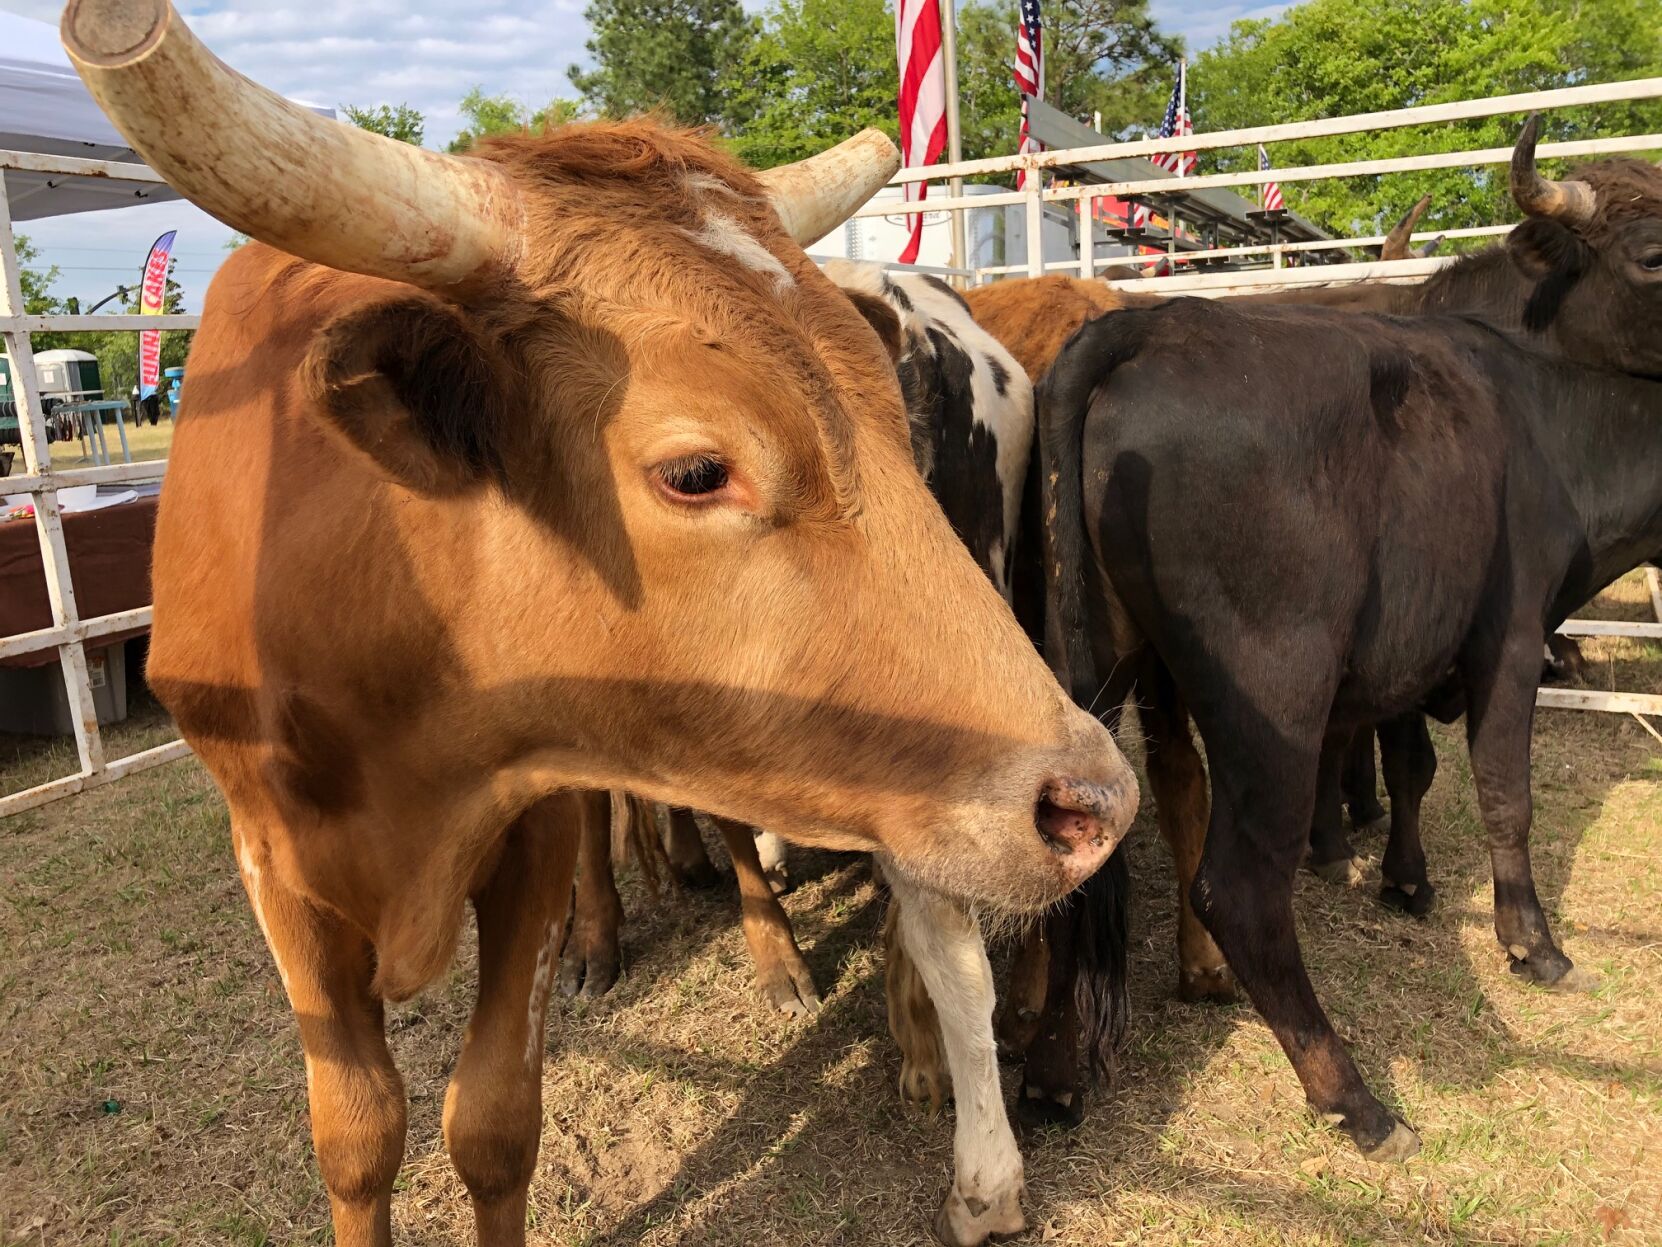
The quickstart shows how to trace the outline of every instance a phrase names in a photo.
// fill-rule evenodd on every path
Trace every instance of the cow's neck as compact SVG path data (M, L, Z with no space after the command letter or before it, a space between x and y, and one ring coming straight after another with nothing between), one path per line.
M1560 604L1565 611L1576 609L1611 581L1662 552L1662 381L1579 364L1549 355L1533 355L1534 364L1511 381L1530 387L1529 401L1520 402L1547 461L1567 491L1585 534L1586 558L1572 571Z
M1480 314L1489 322L1507 330L1521 327L1523 311L1532 287L1514 263L1504 247L1488 247L1441 269L1425 282L1417 286L1396 287L1404 292L1404 303L1393 310L1409 313L1429 314L1448 313Z

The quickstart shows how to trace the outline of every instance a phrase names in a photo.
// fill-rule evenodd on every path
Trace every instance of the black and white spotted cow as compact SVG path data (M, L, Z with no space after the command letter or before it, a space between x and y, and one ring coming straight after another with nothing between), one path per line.
M898 322L897 369L912 425L913 449L918 466L964 544L1006 597L1011 596L1011 574L1023 492L1033 443L1034 414L1031 382L1010 353L975 321L965 300L946 283L930 275L888 272L872 264L836 260L825 267L827 275L865 309L873 300L891 308Z

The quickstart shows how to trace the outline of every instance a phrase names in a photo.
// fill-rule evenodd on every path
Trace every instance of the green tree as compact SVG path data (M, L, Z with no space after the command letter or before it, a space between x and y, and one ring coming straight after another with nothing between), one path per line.
M481 87L474 86L460 102L459 109L466 125L448 145L447 150L452 153L464 152L480 139L499 134L517 134L527 130L538 131L569 123L580 115L581 106L577 101L556 97L546 106L533 112L517 99L506 95L486 96Z
M1307 0L1273 21L1237 22L1226 39L1190 66L1190 98L1198 129L1217 130L1384 110L1662 73L1662 0L1348 0ZM1336 233L1365 233L1385 228L1425 193L1434 204L1420 228L1489 225L1516 219L1503 170L1494 166L1283 185L1288 206ZM1503 117L1276 144L1270 154L1278 165L1310 164L1511 145L1521 118ZM1647 101L1549 113L1546 125L1553 139L1656 129L1662 122L1662 106ZM1202 170L1254 167L1255 151L1201 153Z
M374 107L359 107L342 104L338 108L348 122L356 126L414 146L421 146L424 138L425 120L422 113L408 104L402 103L395 105L382 104Z
M592 0L584 12L594 36L585 44L596 62L593 71L571 65L567 75L595 113L616 118L660 108L685 125L719 124L727 114L722 88L726 68L744 60L746 46L755 36L755 25L744 13L740 0Z
M883 0L777 0L761 16L753 39L729 65L720 83L726 102L724 118L739 156L759 168L800 158L869 125L895 136L898 84L892 8ZM1063 0L1046 6L1047 101L1087 124L1100 109L1108 133L1151 126L1159 120L1182 44L1158 31L1143 0ZM1019 128L1019 97L1012 78L1013 7L999 0L971 0L958 10L959 94L965 158L972 159L1014 152Z
M804 158L867 127L877 127L894 138L897 133L896 100L898 85L893 17L884 0L780 0L764 14L754 37L728 66L720 85L734 150L746 162L761 169Z
M72 345L96 354L106 398L126 398L137 384L139 331L111 331L77 334ZM185 366L193 333L185 330L164 330L161 334L161 369ZM182 289L172 274L177 260L170 260L163 304L163 313L176 314L184 310ZM121 310L127 314L136 314L140 311L137 288Z
M1170 92L1175 65L1183 53L1182 39L1161 33L1148 10L1147 0L1065 0L1045 5L1045 101L1086 125L1100 111L1104 133L1131 135L1157 127ZM1014 4L974 0L959 11L959 88L965 158L973 159L1015 152L1019 132L1019 97L1013 82Z
M23 301L23 315L39 316L63 314L66 310L66 303L51 292L60 275L57 265L39 267L40 251L26 235L15 235L15 243ZM53 332L31 334L30 342L36 352L73 346L69 334Z

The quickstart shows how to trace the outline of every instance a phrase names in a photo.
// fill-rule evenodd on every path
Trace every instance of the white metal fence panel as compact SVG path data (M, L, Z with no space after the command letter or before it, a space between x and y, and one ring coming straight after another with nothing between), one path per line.
M56 648L71 712L79 767L76 773L0 798L0 818L186 755L189 748L180 740L127 757L106 760L85 654L85 641L149 624L150 606L83 620L77 606L57 493L66 485L160 479L166 460L63 471L53 469L30 332L157 328L193 329L200 323L197 316L79 316L43 317L26 315L6 181L7 168L93 174L135 181L160 180L147 167L0 151L0 341L10 362L19 421L24 473L4 480L5 492L30 494L52 616L50 628L0 639L0 659Z

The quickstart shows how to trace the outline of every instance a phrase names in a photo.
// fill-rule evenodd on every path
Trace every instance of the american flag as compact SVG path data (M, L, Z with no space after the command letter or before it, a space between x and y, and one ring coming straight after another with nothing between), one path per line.
M938 0L896 0L896 23L900 86L898 100L901 149L904 167L929 165L939 159L947 144L945 76ZM914 263L918 256L923 226L923 213L910 215L910 237L898 260L903 263ZM926 198L927 184L920 182L906 184L904 198L908 203Z
M1272 181L1262 185L1262 209L1267 212L1283 210L1285 206L1279 183ZM1259 171L1269 170L1272 166L1266 149L1261 143L1258 147Z
M1030 137L1028 116L1029 98L1043 97L1043 36L1039 0L1020 0L1014 78L1021 97L1021 117L1018 152L1024 154L1040 150L1040 145ZM1019 169L1016 184L1018 190L1026 189L1028 171Z
M1180 62L1176 81L1157 136L1163 138L1187 136L1193 134L1193 127L1186 101L1186 62ZM1152 163L1184 177L1195 171L1198 153L1189 151L1153 154L1149 158ZM1153 213L1148 207L1139 204L1134 211L1132 224L1136 227L1146 227Z
M1186 62L1180 62L1178 76L1157 137L1162 138L1189 136L1193 134L1193 126L1186 100ZM1198 153L1189 151L1156 154L1149 158L1152 162L1181 176L1187 176L1195 171Z

